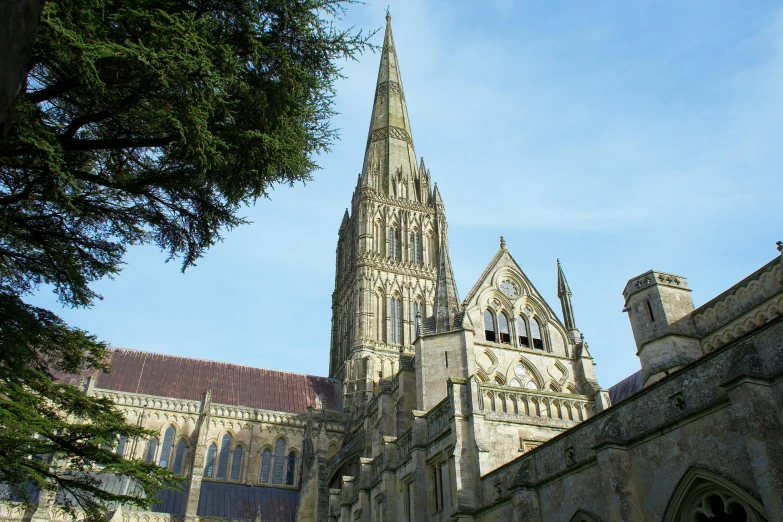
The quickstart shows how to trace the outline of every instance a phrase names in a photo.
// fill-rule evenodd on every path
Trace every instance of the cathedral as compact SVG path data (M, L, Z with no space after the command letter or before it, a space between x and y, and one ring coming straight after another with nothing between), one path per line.
M160 491L160 499L150 512L121 507L106 516L114 522L370 522L477 521L539 522L680 521L783 522L783 244L778 243L779 255L710 301L695 309L686 277L652 270L630 279L622 292L642 369L608 389L598 384L590 351L576 323L564 269L557 263L558 311L545 301L502 241L480 277L464 297L458 295L450 260L446 206L428 169L416 156L390 20L388 14L362 171L338 231L328 378L123 349L112 350L112 373L72 376L69 381L88 394L111 398L130 421L160 434L148 440L120 440L116 452L168 467L186 479L180 491ZM9 501L0 502L0 522L68 520L50 497L41 494L34 509ZM134 486L116 477L101 477L104 487L125 492Z

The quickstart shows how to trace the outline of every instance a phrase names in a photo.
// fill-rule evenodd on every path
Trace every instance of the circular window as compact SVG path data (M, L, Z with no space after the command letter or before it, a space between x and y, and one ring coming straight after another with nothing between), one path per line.
M508 297L515 297L518 293L517 287L511 280L505 280L500 284L500 288L503 294L504 294Z
M526 367L522 365L519 365L515 367L514 371L517 376L523 379L529 375L529 371Z

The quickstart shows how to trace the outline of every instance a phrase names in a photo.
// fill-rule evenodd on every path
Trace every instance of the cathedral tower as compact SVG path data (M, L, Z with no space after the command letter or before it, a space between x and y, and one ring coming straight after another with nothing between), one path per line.
M439 248L448 248L445 209L437 185L433 188L423 160L417 162L390 21L388 16L362 172L352 197L350 213L347 209L339 230L337 252L335 289L332 300L332 331L330 361L330 376L344 380L347 398L362 392L375 392L380 379L391 379L399 368L401 354L413 355L413 343L417 335L417 315L424 319L432 314Z

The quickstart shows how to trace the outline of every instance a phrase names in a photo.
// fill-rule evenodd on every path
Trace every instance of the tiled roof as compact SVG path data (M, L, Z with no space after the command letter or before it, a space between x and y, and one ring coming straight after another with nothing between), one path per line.
M216 403L295 413L306 413L308 406L322 406L328 409L341 410L342 386L338 380L322 377L291 373L213 361L125 349L113 349L111 357L111 373L98 373L95 388L199 401L206 390L212 389L212 401ZM65 378L65 382L77 383L79 379Z
M619 382L613 386L609 388L609 392L611 404L615 404L620 402L639 391L642 387L642 371L639 370Z

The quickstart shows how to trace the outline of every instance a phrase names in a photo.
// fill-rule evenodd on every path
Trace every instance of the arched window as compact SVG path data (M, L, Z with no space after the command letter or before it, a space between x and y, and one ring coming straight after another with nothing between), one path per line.
M385 333L386 319L385 308L386 298L381 289L379 289L375 296L375 330L375 339L379 341L385 341Z
M500 336L500 342L506 344L511 344L511 338L509 329L508 318L504 312L500 312L498 315L498 319Z
M485 334L485 339L490 342L496 342L497 337L494 316L490 310L485 310L484 314Z
M418 231L414 230L411 234L410 239L410 252L409 261L417 264L421 264L422 260L421 243L421 237Z
M222 437L218 461L216 477L218 479L225 479L227 476L231 445L232 443L232 436L227 433Z
M374 231L375 249L378 254L383 255L384 253L384 242L383 227L380 221L376 221Z
M436 266L437 262L437 247L435 239L433 235L429 233L428 238L428 244L430 255L429 261L431 266Z
M169 465L175 434L175 430L173 426L169 426L166 430L164 434L159 460L159 465L162 467L168 467Z
M213 443L211 443L207 451L205 467L204 476L209 478L213 477L214 471L215 458L217 451L217 446Z
M262 453L260 475L260 482L265 483L269 483L269 476L271 457L271 452L269 449L265 449Z
M187 449L186 443L184 439L180 439L180 440L177 444L173 464L172 471L178 474L182 474L184 470L184 465Z
M283 470L285 458L284 449L285 451L285 440L281 437L276 441L272 477L272 484L281 484L283 477Z
M117 446L115 450L117 454L123 456L125 453L127 445L128 439L126 436L121 436L119 439Z
M388 228L388 256L393 259L397 260L401 260L400 236L400 232L396 227L392 226Z
M145 462L149 463L153 463L155 459L156 454L159 441L157 437L152 437L148 443L148 447L145 459Z
M533 348L543 350L544 346L542 337L541 333L541 329L539 321L535 318L533 318L530 323L531 335L533 344Z
M293 486L294 484L295 469L296 459L296 453L293 451L291 451L288 456L287 468L286 475L286 485Z
M390 300L390 337L389 342L398 344L402 344L403 335L402 334L402 328L403 324L401 310L402 312L401 301L398 297L392 297Z
M337 446L335 443L331 443L328 447L327 454L327 459L332 457L337 451Z
M524 317L520 315L516 320L517 331L518 337L519 347L529 347L529 339L527 330L526 321Z
M243 455L243 451L242 447L238 446L234 449L233 457L231 467L231 474L230 479L233 481L237 481L241 480L242 473Z

